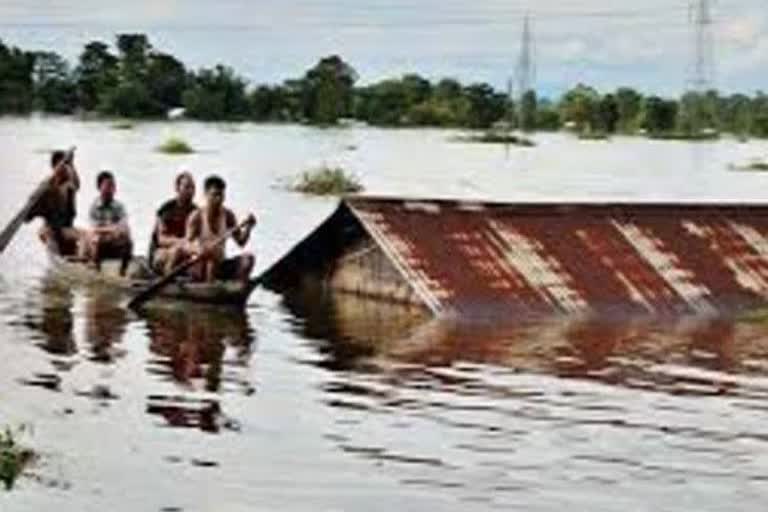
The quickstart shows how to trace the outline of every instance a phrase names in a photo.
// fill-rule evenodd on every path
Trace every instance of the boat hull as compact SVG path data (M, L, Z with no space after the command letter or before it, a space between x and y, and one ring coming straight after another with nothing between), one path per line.
M65 278L80 282L112 287L125 293L138 293L150 285L155 277L149 272L143 259L137 258L131 263L125 276L120 275L120 265L118 261L104 261L99 270L83 263L69 260L59 255L50 253L50 258L56 272ZM256 282L224 281L209 283L188 281L172 283L160 290L155 299L240 307L244 307L250 295L256 287Z

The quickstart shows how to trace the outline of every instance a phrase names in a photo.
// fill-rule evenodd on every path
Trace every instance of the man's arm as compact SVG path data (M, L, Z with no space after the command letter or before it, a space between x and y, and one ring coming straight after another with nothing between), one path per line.
M233 238L238 245L242 248L247 244L250 238L251 232L255 223L255 218L251 213L245 220L249 221L247 225L236 230L233 235ZM237 220L233 212L229 211L227 213L227 230L237 226L238 224Z
M129 219L127 211L121 202L118 209L119 213L118 217L118 221L115 225L116 231L120 234L130 237L130 230Z
M186 241L191 243L196 241L199 238L201 229L201 221L200 212L199 210L192 213L189 217L187 221L186 234Z
M177 237L172 235L165 220L162 215L158 215L156 222L156 229L158 246L164 248L180 244L186 240L183 238Z
M75 190L75 191L79 191L80 185L80 180L79 175L75 167L74 162L67 166L68 167L70 179Z

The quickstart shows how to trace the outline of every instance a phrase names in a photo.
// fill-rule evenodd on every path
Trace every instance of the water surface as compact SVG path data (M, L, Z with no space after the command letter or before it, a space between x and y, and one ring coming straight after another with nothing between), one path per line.
M244 313L201 307L164 307L139 316L124 310L124 296L66 281L52 272L29 227L0 260L0 423L31 423L40 460L14 492L0 495L2 511L71 510L395 510L562 510L761 510L768 495L768 323L753 319L683 318L662 322L640 319L620 323L586 318L496 325L458 324L414 318L398 309L356 299L310 295L283 298L263 289L256 292ZM47 149L75 144L84 185L80 211L96 196L92 182L101 168L116 171L120 196L128 206L138 247L145 247L156 206L170 194L174 173L187 168L200 178L215 171L229 180L228 200L239 214L254 210L260 221L253 244L263 270L334 210L334 200L303 197L281 189L279 182L316 164L341 164L357 173L371 194L433 196L504 200L766 201L768 174L731 172L726 166L768 154L768 144L728 141L697 145L620 138L608 143L575 141L563 135L542 135L535 149L453 143L454 132L434 130L316 129L292 126L139 123L132 131L111 131L109 124L61 119L0 120L1 218L8 220L46 169ZM152 151L168 135L184 136L200 152L174 158Z

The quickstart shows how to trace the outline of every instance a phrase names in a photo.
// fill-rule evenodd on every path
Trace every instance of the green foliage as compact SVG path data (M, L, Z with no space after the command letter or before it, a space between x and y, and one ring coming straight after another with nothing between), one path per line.
M79 106L85 111L95 111L100 103L100 97L116 86L118 82L118 58L109 52L109 47L105 43L98 41L92 41L86 45L79 58L79 63L73 76L77 87Z
M71 114L77 106L77 90L67 63L62 57L55 53L49 52L39 52L34 55L34 67L33 74L35 103L34 108L41 111L63 114Z
M478 135L457 138L457 140L463 142L470 142L492 144L506 144L515 145L523 147L534 147L535 143L530 139L513 134L494 130L490 130Z
M169 137L166 141L157 148L158 151L166 154L175 155L191 154L195 152L193 148L188 143L182 139L177 137Z
M524 93L521 99L520 108L520 114L519 125L520 129L527 132L535 130L537 126L537 120L538 100L535 91L529 90Z
M634 133L639 127L641 121L640 118L643 107L643 96L632 88L622 87L615 92L615 98L618 115L617 131L624 133Z
M502 123L524 131L557 130L564 126L583 134L637 133L641 128L656 138L682 138L693 140L711 138L711 132L733 133L739 137L768 137L768 98L765 94L720 96L716 91L686 94L678 100L645 95L627 86L605 94L580 83L555 102L537 96L534 90L525 92L518 106L485 82L465 85L449 77L435 82L413 73L360 87L355 69L338 55L324 57L302 75L277 85L259 85L252 87L232 69L221 65L192 72L175 56L156 50L145 34L117 34L113 48L101 41L87 42L73 70L62 57L52 52L29 52L0 43L0 114L25 114L34 110L63 114L75 113L130 118L159 118L182 106L187 117L207 121L237 121L244 120L310 123L316 125L334 125L347 116L378 126L436 126L487 129Z
M768 172L768 161L759 160L755 160L745 165L730 165L731 170L739 171L756 172Z
M134 124L128 121L119 121L112 124L111 128L115 130L131 130L135 127Z
M32 110L34 99L34 87L33 74L35 62L34 54L12 47L5 46L0 39L0 114L22 114Z
M292 190L308 194L319 195L339 195L359 192L363 190L363 186L356 177L348 173L342 168L324 166L318 169L304 173L296 183L291 186Z
M186 115L192 118L206 121L221 120L238 120L247 119L249 112L249 103L246 93L246 81L241 78L230 68L219 65L212 69L204 69L191 76L189 88L182 95L182 102L186 110Z
M657 96L653 96L646 99L643 106L641 126L651 135L659 135L675 131L678 111L678 106L677 102L670 100L666 100Z
M574 88L568 91L561 100L559 109L562 123L567 126L573 127L576 131L581 132L586 131L591 129L597 117L597 107L600 101L600 95L596 90L583 84L579 84Z
M28 463L32 460L34 455L32 451L20 445L17 440L17 435L23 431L23 428L15 431L6 426L4 432L0 432L0 481L5 486L6 490L10 490Z
M353 94L353 87L358 77L356 71L338 56L334 55L322 59L312 68L306 72L301 82L303 111L303 117L313 124L324 125L332 125L337 123L340 118L350 115L352 110Z

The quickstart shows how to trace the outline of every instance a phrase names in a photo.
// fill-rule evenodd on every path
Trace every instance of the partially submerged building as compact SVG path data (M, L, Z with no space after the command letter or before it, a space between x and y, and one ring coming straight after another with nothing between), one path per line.
M264 285L279 291L317 285L339 291L422 308L436 314L508 318L512 315L615 313L674 315L738 310L768 303L768 206L727 204L618 204L504 203L352 197L342 200L336 211L311 234L261 276Z

